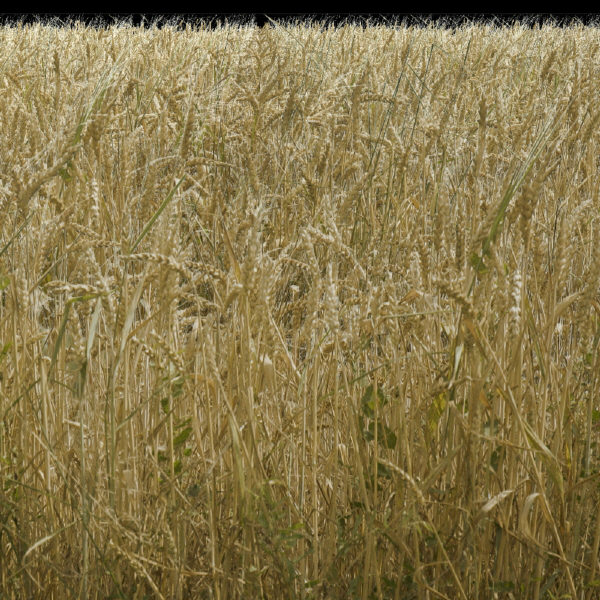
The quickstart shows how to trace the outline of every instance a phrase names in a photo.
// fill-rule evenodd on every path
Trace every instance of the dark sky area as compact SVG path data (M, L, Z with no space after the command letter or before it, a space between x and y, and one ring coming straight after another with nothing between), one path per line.
M268 26L274 23L308 23L317 22L324 25L335 25L347 22L359 24L398 25L402 24L426 26L431 23L458 26L470 23L484 23L500 25L510 25L517 22L533 27L548 23L565 26L575 23L590 25L598 25L600 18L598 14L587 13L401 13L374 12L370 13L329 13L325 12L299 13L266 12L244 13L225 12L221 13L147 13L0 13L0 18L4 24L23 22L23 23L48 22L59 25L80 21L90 25L104 27L123 21L138 26L150 26L154 24L161 28L164 24L176 25L183 28L187 25L195 25L201 22L216 26L224 22L245 24L252 23L258 26Z

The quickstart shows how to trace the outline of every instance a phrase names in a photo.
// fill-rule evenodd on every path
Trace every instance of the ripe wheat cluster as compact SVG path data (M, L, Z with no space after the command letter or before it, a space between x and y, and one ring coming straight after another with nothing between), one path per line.
M39 25L0 28L0 597L5 598L297 598L414 599L599 598L600 411L599 398L600 279L599 120L600 43L597 28L467 26L462 28L292 25L138 29L123 24L104 29Z

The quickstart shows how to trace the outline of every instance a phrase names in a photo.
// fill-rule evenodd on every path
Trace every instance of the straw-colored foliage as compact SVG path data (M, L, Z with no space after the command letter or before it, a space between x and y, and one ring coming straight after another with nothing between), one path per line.
M0 28L0 597L5 598L339 598L374 599L599 598L600 394L600 208L599 189L600 45L597 28L408 27L225 26L209 29L37 26Z

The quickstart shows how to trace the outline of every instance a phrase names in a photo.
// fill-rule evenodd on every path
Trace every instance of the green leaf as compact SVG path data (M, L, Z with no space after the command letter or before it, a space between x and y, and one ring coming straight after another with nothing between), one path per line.
M492 583L491 589L495 592L506 593L514 591L515 587L514 583L511 581L497 581Z
M174 398L180 397L183 392L183 388L185 380L183 376L177 376L172 380L171 385L171 393Z
M176 429L180 429L185 427L191 424L191 417L180 422L176 425Z
M14 241L20 234L22 230L26 227L29 222L33 217L34 213L33 212L27 216L27 217L10 239L2 248L0 251L0 257L5 253ZM5 276L0 277L0 281L4 280ZM6 284L8 286L8 280ZM4 287L0 288L4 290Z
M489 270L483 261L483 257L474 252L470 257L470 262L471 266L475 269L478 274L486 274Z
M491 453L490 460L490 465L494 471L498 472L498 468L500 459L500 453L498 449L496 449Z
M377 440L378 444L387 449L394 449L397 443L397 436L393 431L382 422L378 421L377 424ZM367 441L371 441L375 439L375 429L376 423L372 420L369 424L368 429L364 431L364 436Z
M60 169L59 170L59 174L61 178L62 178L64 182L68 182L72 177L68 169L62 168Z
M171 200L174 195L176 191L183 182L185 177L185 175L179 179L179 180L166 197L161 204L157 210L150 219L138 237L133 244L130 250L130 254L134 252L137 247L148 233L157 219L164 210Z
M363 412L367 417L372 417L373 415L374 404L372 400L373 394L373 386L369 385L366 389L361 400Z
M390 479L392 478L392 474L388 467L384 464L382 462L378 462L378 477L381 477L386 479Z
M187 427L181 431L174 439L173 441L174 447L178 447L185 443L189 437L192 431L192 427Z
M199 495L201 490L200 486L196 483L195 483L188 487L187 492L188 496L195 498Z
M362 410L365 415L370 418L374 417L375 413L375 404L376 400L374 392L374 387L371 383L366 389L361 400ZM377 387L377 399L379 402L379 406L383 406L388 402L381 387Z
M10 350L12 346L12 342L6 342L8 343L4 344L0 350L0 363L2 362L7 355Z
M397 442L397 435L386 425L380 422L380 426L384 429L383 430L384 435L379 434L378 439L379 443L383 446L388 449L395 449Z
M446 393L442 392L437 396L434 399L432 403L427 412L427 416L428 424L431 433L434 433L439 421L447 406L447 402Z
M398 440L395 433L384 423L378 420L377 425L377 443L381 446L390 450L396 447L396 443ZM376 430L373 426L373 432ZM368 429L371 429L370 425Z
M170 398L166 397L160 400L160 404L162 409L165 414L168 414L170 407L169 399Z

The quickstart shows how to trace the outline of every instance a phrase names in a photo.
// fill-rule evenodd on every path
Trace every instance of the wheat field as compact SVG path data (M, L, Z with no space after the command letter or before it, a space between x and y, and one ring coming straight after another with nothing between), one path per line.
M137 28L123 24L103 28L38 24L0 27L0 598L399 599L586 599L600 598L600 446L600 176L600 40L596 27L466 25L461 27L291 24Z

